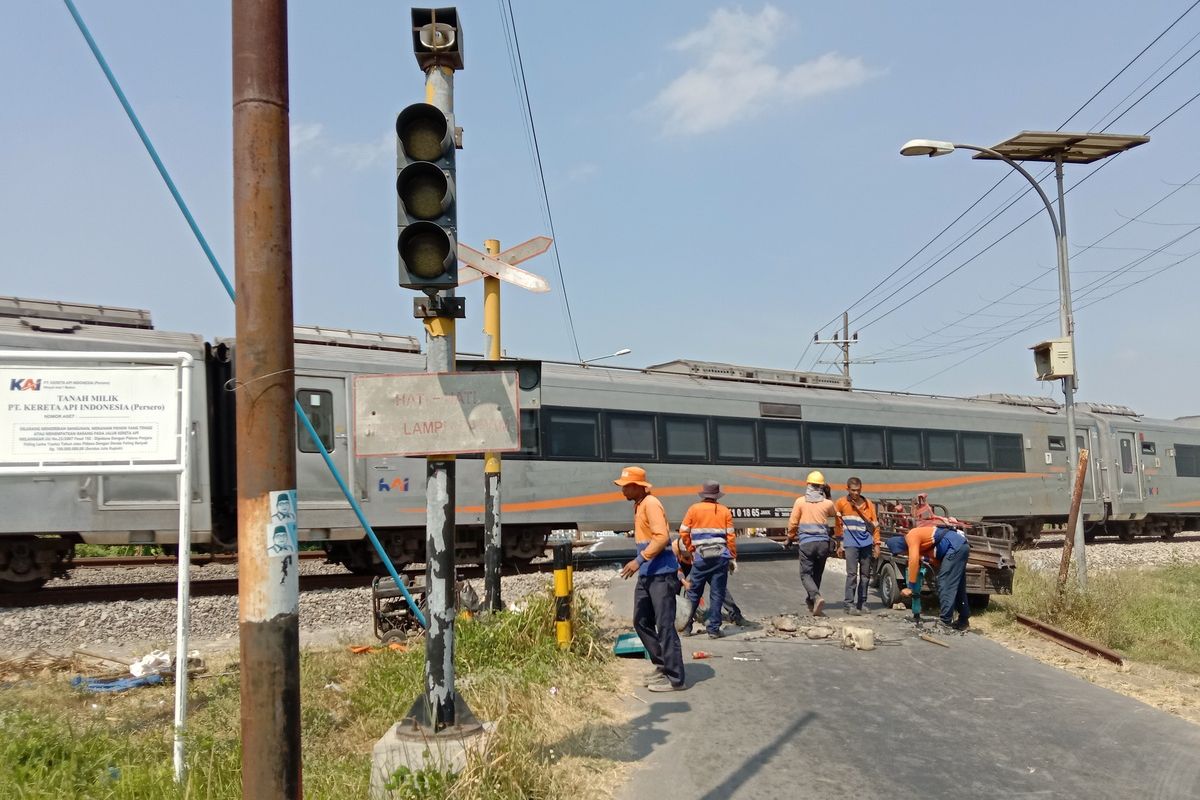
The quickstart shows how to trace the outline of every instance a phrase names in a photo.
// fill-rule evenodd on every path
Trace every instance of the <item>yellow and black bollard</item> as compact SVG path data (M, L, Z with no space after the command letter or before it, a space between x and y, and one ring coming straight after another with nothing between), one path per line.
M570 543L564 543L553 546L555 605L556 637L560 649L569 649L572 639L571 604L573 570L572 563L572 547Z

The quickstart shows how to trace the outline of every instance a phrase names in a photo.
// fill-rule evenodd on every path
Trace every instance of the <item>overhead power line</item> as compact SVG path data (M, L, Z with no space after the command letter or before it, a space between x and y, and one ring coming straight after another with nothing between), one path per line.
M558 241L547 187L534 118L531 105L521 52L517 27L513 13L511 0L503 0L501 5L502 19L506 20L506 26L511 28L511 43L520 79L520 88L519 97L523 105L524 115L532 141L536 165L542 196L544 208L552 240L552 246L568 324L577 359L582 361L582 353L579 345L562 267Z

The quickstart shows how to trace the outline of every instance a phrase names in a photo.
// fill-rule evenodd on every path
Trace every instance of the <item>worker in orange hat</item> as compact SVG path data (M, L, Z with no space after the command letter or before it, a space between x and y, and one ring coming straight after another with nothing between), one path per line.
M669 529L664 507L659 499L650 494L652 484L648 482L645 469L635 466L625 467L614 484L620 487L625 498L634 503L634 528L637 556L623 566L621 573L623 579L638 575L634 599L634 627L654 666L654 672L648 677L647 688L654 693L686 690L681 643L675 627L676 597L679 591L678 562L672 550Z
M807 595L806 604L813 616L822 616L825 602L820 593L820 583L826 561L830 554L832 542L828 519L836 515L835 503L825 493L826 482L823 473L815 470L809 473L806 479L807 487L804 495L795 500L787 528L787 543L790 544L799 536L799 548L800 576Z

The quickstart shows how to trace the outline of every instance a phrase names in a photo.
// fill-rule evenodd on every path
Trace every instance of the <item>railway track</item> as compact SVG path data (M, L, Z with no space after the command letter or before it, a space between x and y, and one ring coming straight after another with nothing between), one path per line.
M30 592L0 594L0 608L20 608L128 600L159 599L174 599L178 593L175 581L155 581L69 586L54 586ZM373 577L348 573L300 575L300 592L365 587L371 585ZM229 596L238 594L237 578L193 579L189 590L194 597ZM89 560L106 562L87 566L173 566L177 562L172 557L135 557L131 556ZM628 553L598 555L577 553L574 560L575 568L581 570L623 563L629 559ZM505 568L502 574L506 576L551 573L554 565L548 561L515 568ZM765 560L795 557L794 551L782 550L778 553L746 554L739 561ZM482 564L458 567L459 579L483 578ZM422 578L425 573L424 565L399 569L399 575L410 578ZM312 557L322 557L323 553L315 552Z

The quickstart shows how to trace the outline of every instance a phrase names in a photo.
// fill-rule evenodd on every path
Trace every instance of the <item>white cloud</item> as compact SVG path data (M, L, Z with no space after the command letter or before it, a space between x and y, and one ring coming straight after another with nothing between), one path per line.
M770 57L789 27L789 21L783 12L768 4L756 15L740 9L716 9L704 27L687 33L671 45L673 49L693 55L698 61L665 87L652 102L651 108L661 116L663 133L693 135L710 132L730 125L737 119L760 113L767 108L795 104L817 96L857 86L877 73L857 57L847 57L831 52L793 66L781 66L770 62Z
M567 172L568 181L582 181L593 177L600 172L600 167L596 163L590 162L581 162L570 167Z
M325 167L335 166L355 171L362 171L383 164L395 157L395 134L390 129L372 142L355 142L339 143L331 141L325 134L322 123L294 122L290 129L290 147L293 158L304 161L312 174L319 175Z

